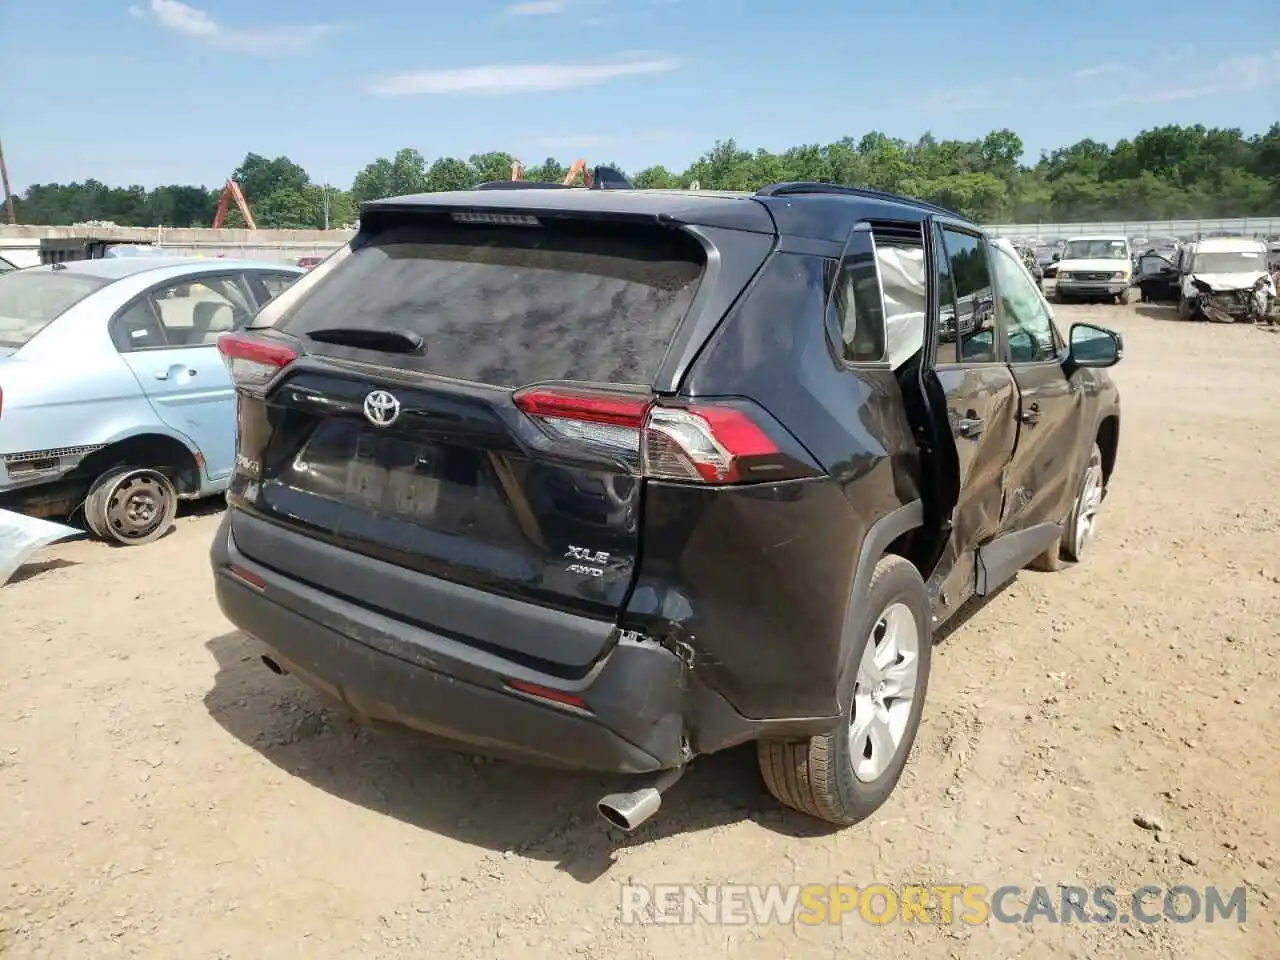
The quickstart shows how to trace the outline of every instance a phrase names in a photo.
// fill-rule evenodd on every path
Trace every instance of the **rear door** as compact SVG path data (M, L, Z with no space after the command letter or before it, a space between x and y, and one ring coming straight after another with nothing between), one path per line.
M426 211L365 216L351 252L324 266L254 323L271 325L305 354L263 401L241 398L241 455L258 471L251 484L232 484L232 500L251 514L404 569L589 615L613 617L626 598L638 552L642 490L638 468L640 423L668 345L698 293L706 259L702 245L680 229L643 223L546 220L513 214L458 214ZM294 552L252 536L250 515L232 532L244 553L304 582L323 575ZM380 599L380 606L407 619L434 622L409 592Z
M1017 429L1017 393L1010 369L1003 361L1003 340L995 320L988 245L983 237L959 227L935 222L931 233L939 304L933 369L941 388L959 466L959 492L953 514L950 550L938 572L945 577L955 572L949 568L963 561L961 576L967 579L971 561L965 559L974 549L999 534L1003 508L1005 473L1014 449Z
M217 337L247 323L256 308L236 273L203 275L167 282L136 298L112 318L110 331L113 342L134 374L160 421L191 440L205 458L205 474L210 481L220 480L230 474L235 454L235 394L228 372L216 349Z

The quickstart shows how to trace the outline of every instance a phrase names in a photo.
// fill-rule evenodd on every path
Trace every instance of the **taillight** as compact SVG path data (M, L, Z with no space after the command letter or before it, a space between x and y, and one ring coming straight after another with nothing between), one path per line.
M799 459L790 451L784 451L740 403L728 404L710 403L675 406L661 405L651 398L604 392L555 388L531 388L515 393L514 404L541 425L554 440L587 446L619 456L647 478L718 484L787 479L815 474L815 467L806 457Z
M230 333L220 337L217 344L220 353L230 373L234 385L238 388L253 391L259 390L268 384L281 369L297 359L297 352L285 346L271 343L242 334Z

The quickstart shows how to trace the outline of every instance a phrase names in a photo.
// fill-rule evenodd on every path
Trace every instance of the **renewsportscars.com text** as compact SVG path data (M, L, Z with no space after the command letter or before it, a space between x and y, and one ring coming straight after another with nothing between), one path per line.
M878 884L861 887L850 885L724 885L662 884L649 886L625 885L620 889L623 924L835 924L856 920L873 924L909 923L922 924L1051 923L1135 924L1214 922L1243 923L1246 918L1245 889L1143 886L1123 893L1112 886L988 886L976 884L911 885L894 887Z

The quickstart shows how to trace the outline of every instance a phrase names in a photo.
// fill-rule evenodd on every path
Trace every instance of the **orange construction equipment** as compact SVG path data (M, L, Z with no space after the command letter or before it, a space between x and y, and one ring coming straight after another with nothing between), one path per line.
M562 182L564 186L572 186L576 178L581 175L585 187L590 188L593 182L592 173L587 167L585 159L578 159L573 162ZM523 180L524 167L519 160L513 159L511 166L511 180L516 181Z
M257 230L256 225L244 196L238 184L232 179L228 179L219 197L212 224L212 229L218 229L222 227L229 209L229 204L234 201L243 218L248 229Z

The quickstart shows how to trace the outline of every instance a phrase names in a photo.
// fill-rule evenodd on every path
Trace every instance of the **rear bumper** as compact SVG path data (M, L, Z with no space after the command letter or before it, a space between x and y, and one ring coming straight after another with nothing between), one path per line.
M233 510L227 511L211 550L217 600L225 616L238 628L261 642L280 666L309 685L335 697L361 716L411 727L491 754L548 766L625 774L648 773L685 764L692 753L729 746L769 732L784 735L822 729L822 721L763 724L740 717L722 698L693 681L686 663L656 642L621 633L608 653L582 679L569 681L342 599L256 564L237 550L230 529ZM580 705L557 702L510 687L513 682L555 691L580 700ZM263 582L259 588L230 571L233 564Z

